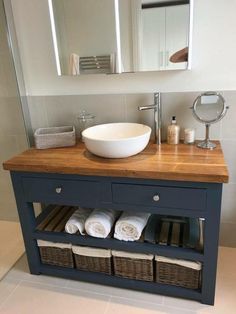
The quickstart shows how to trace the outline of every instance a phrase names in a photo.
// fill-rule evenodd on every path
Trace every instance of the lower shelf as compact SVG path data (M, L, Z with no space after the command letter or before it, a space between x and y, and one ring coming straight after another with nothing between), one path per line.
M170 296L186 298L194 300L201 301L202 295L199 290L192 290L175 286L161 284L153 282L149 282L127 279L100 273L81 271L74 269L72 269L41 264L39 270L41 274L60 277L70 279L95 283L117 287L130 289L148 292L150 293L161 294Z
M145 243L139 242L130 242L122 241L111 238L101 239L88 236L73 235L61 232L46 232L36 231L32 234L34 239L39 239L53 242L70 243L77 245L81 245L94 247L107 248L117 250L132 252L138 252L148 254L154 254L163 255L167 257L179 258L191 260L196 261L204 262L204 254L194 251L196 250L191 249L172 247L164 246L156 244Z

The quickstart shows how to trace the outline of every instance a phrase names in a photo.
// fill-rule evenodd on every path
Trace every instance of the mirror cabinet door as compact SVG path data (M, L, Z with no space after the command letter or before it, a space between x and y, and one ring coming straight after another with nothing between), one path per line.
M107 74L125 72L152 71L183 69L187 69L189 57L188 55L190 23L190 6L193 1L181 0L174 1L154 0L48 0L49 4L52 31L57 62L58 74L63 75L76 75L102 73Z
M102 73L116 73L116 58L117 50L116 33L115 14L114 1L110 0L49 0L50 15L54 39L54 45L55 51L58 56L58 74L65 75L76 75Z

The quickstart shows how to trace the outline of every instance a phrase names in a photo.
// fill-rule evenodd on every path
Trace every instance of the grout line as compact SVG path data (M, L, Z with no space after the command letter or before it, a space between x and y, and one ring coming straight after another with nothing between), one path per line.
M18 287L19 287L22 282L22 280L19 280L19 281L14 288L6 298L0 305L0 311L3 307L5 303L6 305L6 303L14 293Z
M68 285L70 281L71 280L67 280L67 282L65 286L62 287L68 290L73 290L78 291L85 292L96 295L104 296L108 297L107 296L111 297L113 296L108 294L102 293L101 293L93 291L87 289L72 287L68 286ZM79 281L74 281L77 282L81 282ZM95 283L90 283L93 284Z
M111 303L112 296L109 296L109 300L108 298L107 304L105 310L103 314L107 314Z
M164 305L164 296L159 294L154 295L157 296L161 298L161 302L157 302L147 301L143 299L138 299L138 300L135 298L131 298L120 296L112 295L111 298L124 300L130 301L139 302L147 304L159 306L157 305ZM137 292L137 293L142 291L137 291L129 289L129 291ZM147 292L147 294L151 294L149 293Z
M62 288L66 288L66 285L60 286L62 285L55 284L44 282L36 281L25 279L21 279L21 282L23 282L39 285L44 285L50 287ZM58 277L54 277L54 278L59 279L57 278L61 279ZM45 276L40 274L39 276L44 276L45 278ZM12 277L9 277L13 279L14 279L13 275ZM52 278L53 278L53 277L49 277Z

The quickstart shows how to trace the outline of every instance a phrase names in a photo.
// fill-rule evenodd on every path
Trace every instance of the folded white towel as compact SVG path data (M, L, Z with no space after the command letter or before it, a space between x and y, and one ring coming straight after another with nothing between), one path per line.
M114 237L117 239L127 241L134 241L139 239L142 233L143 229L144 229L151 214L147 213L134 212L130 213L126 212L123 212L121 216L117 222L115 226L115 232Z
M99 238L106 238L109 234L117 216L120 213L111 209L95 209L88 218L85 223L85 229L87 233L91 236Z
M91 209L79 208L74 212L67 222L65 226L65 230L67 233L74 234L78 231L79 231L81 235L84 235L85 233L85 222L87 218L88 218L92 211Z
M69 60L69 75L79 75L80 73L80 58L77 54L73 53L71 53Z

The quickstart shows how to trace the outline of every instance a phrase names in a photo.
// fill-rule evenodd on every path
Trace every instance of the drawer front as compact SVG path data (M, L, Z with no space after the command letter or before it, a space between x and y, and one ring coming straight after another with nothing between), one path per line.
M99 183L92 181L87 181L55 179L29 178L23 178L23 187L24 191L27 201L36 202L40 202L60 204L68 205L78 203L78 205L87 206L95 206L99 199Z
M176 208L194 210L205 210L206 204L206 197L207 193L205 189L186 188L178 187L169 187L149 185L122 184L121 184L113 184L112 187L113 202L119 204L128 204L150 206L162 208Z

